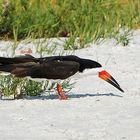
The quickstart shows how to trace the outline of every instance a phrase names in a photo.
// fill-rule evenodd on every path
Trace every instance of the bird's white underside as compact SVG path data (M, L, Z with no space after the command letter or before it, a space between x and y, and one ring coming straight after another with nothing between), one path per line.
M69 78L77 80L83 78L81 77L92 76L98 75L99 72L103 70L103 68L96 68L92 69L87 69L85 70L81 73L78 72ZM27 77L27 78L34 81L41 82L47 80L54 82L58 82L63 81L61 79L57 79L57 80L52 79L38 78L32 78L28 76ZM5 72L1 72L3 73L0 73L0 75L5 75L3 76L10 75L10 73Z
M99 72L103 70L103 68L95 68L91 69L86 69L81 73L78 72L74 75L70 77L76 79L77 79L88 76L93 76L98 75Z

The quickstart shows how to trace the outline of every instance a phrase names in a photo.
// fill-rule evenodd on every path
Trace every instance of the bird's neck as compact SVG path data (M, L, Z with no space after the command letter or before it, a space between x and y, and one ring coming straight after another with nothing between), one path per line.
M72 76L72 78L76 79L80 79L84 77L90 76L94 76L100 74L98 73L104 69L100 68L94 68L92 69L86 69L82 72L79 72Z

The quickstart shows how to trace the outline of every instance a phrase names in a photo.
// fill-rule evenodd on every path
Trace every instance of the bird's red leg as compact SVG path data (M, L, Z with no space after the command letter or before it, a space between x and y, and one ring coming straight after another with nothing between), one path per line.
M60 100L67 100L67 98L62 90L61 86L59 86L61 85L57 83L57 88L58 96Z

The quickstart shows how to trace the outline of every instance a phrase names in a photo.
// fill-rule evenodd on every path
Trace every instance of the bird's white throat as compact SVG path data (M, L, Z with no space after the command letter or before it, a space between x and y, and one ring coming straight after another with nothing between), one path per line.
M77 79L88 76L94 76L100 74L98 73L104 69L102 68L95 68L91 69L86 69L81 73L78 72L74 75L70 77L76 79Z

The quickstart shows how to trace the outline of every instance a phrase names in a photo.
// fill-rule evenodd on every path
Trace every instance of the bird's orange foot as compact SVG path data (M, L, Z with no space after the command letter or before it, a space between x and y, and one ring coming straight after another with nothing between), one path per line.
M69 97L65 96L64 92L63 92L61 87L60 84L57 84L57 88L58 96L60 100L67 100L68 98Z

